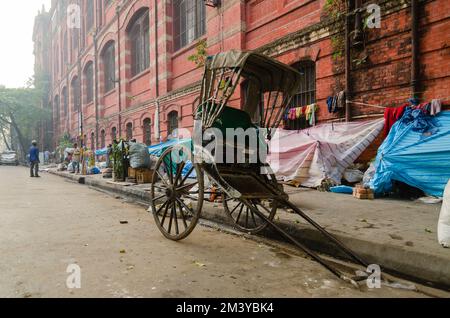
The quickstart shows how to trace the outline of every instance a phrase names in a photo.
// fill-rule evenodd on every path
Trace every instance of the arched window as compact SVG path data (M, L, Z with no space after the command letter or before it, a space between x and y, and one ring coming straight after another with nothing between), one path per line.
M66 117L68 114L68 98L67 89L65 86L62 91L62 96L63 108L63 112Z
M95 147L96 149L95 145L96 147L95 142L95 136L94 132L92 132L90 138L91 138L90 142L90 146L91 150L96 150Z
M103 52L102 59L103 59L104 71L104 87L105 93L107 93L113 89L114 89L115 85L115 47L114 42L109 42L106 46Z
M114 126L111 130L111 140L113 141L117 139L117 128L115 127Z
M311 61L302 61L293 65L294 68L298 70L303 74L302 79L300 85L298 89L298 93L294 96L290 104L290 108L305 106L316 103L316 71L315 62ZM309 127L309 124L303 116L298 119L294 120L288 120L287 125L287 129L297 130Z
M135 76L148 68L150 64L149 27L149 12L147 8L140 13L138 13L136 18L132 21L128 30L128 34L130 43L131 53L131 76Z
M174 131L178 128L178 113L177 111L173 111L169 113L168 118L168 135L172 135Z
M84 89L85 87L84 97L85 95L85 103L88 104L92 102L93 101L94 93L94 75L93 64L94 63L90 62L86 65L84 72L85 84Z
M77 76L73 78L71 85L72 96L73 108L75 112L78 112L80 110L81 98L80 89L80 85L78 77Z
M133 125L132 123L128 123L126 126L126 138L128 141L132 139L133 139Z
M101 130L100 136L101 142L100 140L101 144L101 149L104 149L106 145L106 135L105 130Z
M175 51L187 45L195 40L205 34L206 29L205 14L205 0L180 0L173 2L173 18L174 24L173 28Z
M143 122L143 142L148 146L152 145L151 144L151 121L149 118L145 118Z

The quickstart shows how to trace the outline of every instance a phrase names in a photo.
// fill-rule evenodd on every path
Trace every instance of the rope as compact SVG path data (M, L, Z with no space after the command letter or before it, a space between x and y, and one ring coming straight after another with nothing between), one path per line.
M345 100L347 104L353 104L357 105L366 106L377 108L384 109L393 105L395 101L396 102L401 102L405 103L406 101L402 99L402 100L391 101L390 103L386 104L372 104L356 101ZM446 101L450 100L450 96L446 97L436 98L434 98L442 101Z

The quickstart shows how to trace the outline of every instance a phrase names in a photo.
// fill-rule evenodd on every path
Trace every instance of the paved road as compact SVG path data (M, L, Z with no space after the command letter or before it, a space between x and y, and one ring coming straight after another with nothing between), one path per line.
M339 280L315 262L257 242L199 226L188 239L180 243L169 242L161 236L153 222L153 218L142 208L55 176L44 174L41 179L28 178L26 168L0 166L0 297L264 297L422 297L420 293L384 287L372 290L357 290ZM81 289L68 289L66 285L68 274L66 270L71 263L81 267Z

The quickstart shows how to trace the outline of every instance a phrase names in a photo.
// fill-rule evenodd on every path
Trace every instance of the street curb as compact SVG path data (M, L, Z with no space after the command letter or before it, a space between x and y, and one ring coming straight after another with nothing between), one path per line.
M379 264L384 271L425 284L430 284L443 289L450 290L450 267L446 258L410 250L398 246L388 245L344 235L334 231L329 231L359 256L370 264ZM292 236L312 249L331 256L343 259L347 259L345 255L332 243L317 230L311 226L281 219L276 221L280 227ZM148 203L150 202L150 194L145 191L115 184L109 184L102 180L60 172L50 170L48 173L66 178L75 182L89 186ZM211 221L221 224L232 225L222 208L210 208L206 205L202 213L202 218ZM271 239L282 240L280 236L271 229L265 229L260 235ZM293 204L300 204L294 200Z

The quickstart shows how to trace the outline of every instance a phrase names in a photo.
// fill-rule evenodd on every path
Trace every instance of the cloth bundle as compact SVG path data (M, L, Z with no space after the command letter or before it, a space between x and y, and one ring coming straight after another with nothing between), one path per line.
M385 119L385 126L384 131L386 136L388 135L392 127L398 120L402 119L405 123L414 121L414 131L427 132L433 134L437 132L437 127L434 126L432 119L425 116L435 116L441 112L441 101L438 99L433 99L432 102L419 104L418 99L410 98L408 100L409 104L404 104L398 107L389 107L385 109L384 117Z
M327 100L327 105L329 113L336 113L345 108L346 98L345 91L340 91L337 95L328 97Z

